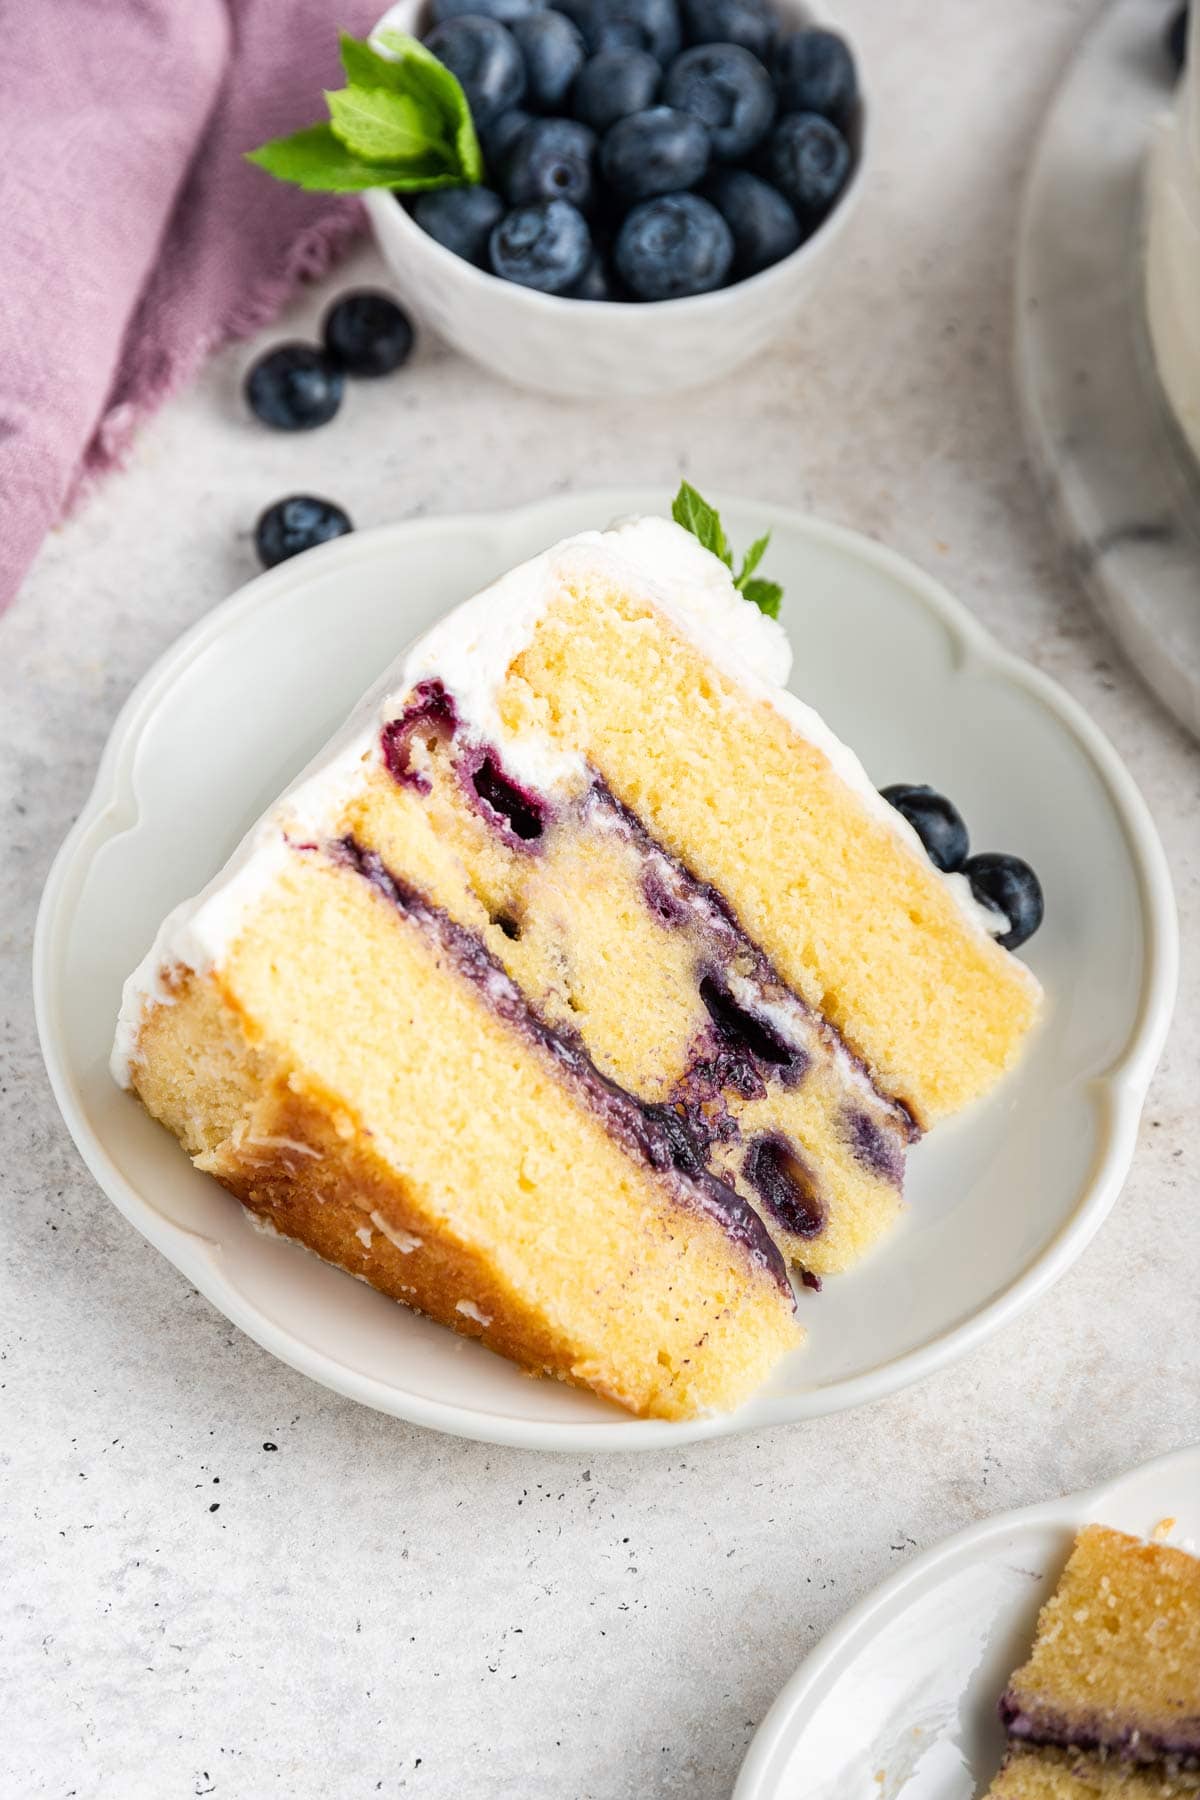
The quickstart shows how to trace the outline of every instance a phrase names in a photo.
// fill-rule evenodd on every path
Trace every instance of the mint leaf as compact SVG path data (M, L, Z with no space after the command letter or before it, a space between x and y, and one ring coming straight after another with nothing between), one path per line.
M689 483L683 481L672 504L672 516L676 523L684 527L706 548L732 569L732 556L718 514Z
M306 128L288 137L276 139L247 154L247 159L272 175L309 191L357 193L373 187L397 187L409 192L463 185L460 174L448 171L444 157L435 155L397 165L368 162L356 156L336 137L329 123Z
M407 92L407 80L397 59L381 55L369 41L358 40L342 30L339 34L339 55L349 85L370 88L385 88L395 92Z
M469 105L458 78L415 37L389 29L379 34L377 40L396 59L390 66L400 71L400 79L410 84L405 91L418 93L424 100L439 107L446 131L454 148L464 184L477 184L483 179L484 163Z
M772 618L778 618L783 589L779 584L759 578L749 579L742 587L741 591L745 599L756 605L763 613Z
M351 87L325 94L333 132L340 142L357 157L372 163L403 165L424 156L439 142L441 122L436 108L416 97L379 88ZM447 173L452 169L451 160L446 158Z
M316 125L259 147L247 159L279 178L314 191L355 192L378 186L408 191L477 184L483 177L483 159L465 95L455 75L415 39L398 32L385 32L376 40L379 46L341 34L341 57L348 79L347 87L325 96L332 123Z
M733 556L717 511L689 483L683 481L672 504L672 516L675 522L695 536L701 544L715 555L733 572ZM754 541L746 553L734 582L736 589L767 616L778 618L782 596L781 585L753 576L769 545L771 533L767 532Z
M769 545L771 533L767 532L753 543L745 555L739 572L735 580L735 586L743 592L747 581L757 568Z

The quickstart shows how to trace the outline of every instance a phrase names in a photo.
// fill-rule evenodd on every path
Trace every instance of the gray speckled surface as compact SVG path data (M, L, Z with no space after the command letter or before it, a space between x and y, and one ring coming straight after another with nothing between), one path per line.
M1078 1487L1200 1434L1200 1374L1195 1352L1197 1051L1200 1047L1200 757L1123 667L1091 615L1042 511L1020 440L1010 377L1011 257L1019 178L1049 90L1093 8L1073 0L939 6L849 0L839 9L870 70L877 108L877 175L818 311L797 320L794 341L714 392L628 409L558 405L505 390L428 345L404 378L353 392L337 423L301 442L271 438L240 418L235 395L246 352L228 353L142 436L132 467L52 540L1 630L0 1161L5 1202L0 1261L0 1793L7 1796L508 1796L618 1800L726 1795L755 1723L817 1635L908 1555L985 1513ZM83 802L112 717L134 680L180 631L253 571L248 529L261 504L297 486L333 492L364 525L421 511L504 505L559 487L653 479L668 490L682 468L702 482L814 509L872 532L938 573L1009 644L1063 681L1112 737L1150 801L1174 868L1184 926L1184 989L1125 1196L1075 1270L1014 1328L925 1386L856 1414L678 1455L595 1460L515 1454L437 1438L352 1407L276 1364L225 1323L124 1223L84 1172L48 1096L29 1012L28 949L36 900L53 850Z

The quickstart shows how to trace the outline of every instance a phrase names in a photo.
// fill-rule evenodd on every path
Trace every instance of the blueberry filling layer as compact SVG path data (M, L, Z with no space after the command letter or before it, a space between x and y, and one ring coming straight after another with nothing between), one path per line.
M412 746L414 738L423 734L444 739L452 738L458 727L458 716L453 700L439 680L420 682L414 689L408 705L400 716L383 726L380 743L383 760L388 772L398 785L412 787L422 793L430 792L430 782L424 774L412 767Z
M1200 1717L1184 1717L1165 1731L1143 1721L1118 1723L1084 1711L1069 1717L1050 1707L1024 1706L1011 1694L1005 1693L999 1704L1000 1718L1009 1736L1022 1742L1048 1747L1093 1752L1106 1752L1120 1760L1136 1764L1168 1763L1181 1770L1200 1769Z
M470 776L475 793L488 809L519 839L526 842L539 838L544 831L547 810L529 790L523 788L504 773L495 754L488 750Z
M711 970L700 979L700 996L721 1037L734 1048L744 1047L757 1061L786 1070L793 1079L798 1079L809 1061L807 1053L786 1042L768 1021L740 1005L718 972Z
M382 898L433 940L450 965L481 992L497 1016L547 1053L614 1139L630 1153L668 1180L675 1198L683 1205L710 1218L788 1295L792 1293L783 1257L754 1208L732 1188L703 1169L677 1116L667 1107L645 1104L599 1071L576 1034L549 1025L528 1002L482 941L387 867L379 855L348 835L327 847L332 860L363 878Z

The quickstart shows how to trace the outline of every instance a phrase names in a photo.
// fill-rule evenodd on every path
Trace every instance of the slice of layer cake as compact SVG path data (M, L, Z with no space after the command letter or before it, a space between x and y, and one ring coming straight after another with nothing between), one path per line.
M1159 1765L1173 1778L1200 1767L1200 1560L1173 1546L1147 1542L1101 1526L1088 1526L1081 1533L1054 1594L1042 1609L1030 1659L1013 1677L1001 1703L1001 1717L1012 1740L1094 1753L1126 1765Z
M639 1412L676 1416L737 1404L797 1340L787 1265L811 1281L852 1264L898 1215L905 1147L924 1128L988 1090L1014 1061L1039 1007L1034 977L990 935L1006 924L974 903L966 879L937 872L908 823L876 794L854 756L783 686L790 658L783 630L737 593L726 566L673 523L647 519L559 544L456 610L401 660L326 752L255 828L206 893L172 915L126 991L113 1071L249 1209L327 1258L533 1369L583 1383Z

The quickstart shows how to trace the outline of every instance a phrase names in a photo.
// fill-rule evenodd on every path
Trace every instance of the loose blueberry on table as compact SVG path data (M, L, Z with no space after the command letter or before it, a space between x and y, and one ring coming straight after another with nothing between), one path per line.
M249 407L262 422L278 430L294 431L313 429L331 420L341 404L344 385L343 374L319 347L298 342L281 344L258 359L247 373L244 392Z
M333 502L315 496L299 494L281 499L263 511L255 525L254 540L257 553L264 567L270 568L316 545L351 532L353 525L347 513Z
M406 314L388 295L372 290L361 290L342 297L327 312L323 325L323 338L326 354L333 363L347 374L360 377L376 377L393 372L409 358L414 342L413 327Z
M811 27L789 32L770 0L475 0L432 0L425 44L454 71L466 94L486 164L483 186L397 197L423 229L454 253L508 281L579 299L655 301L701 294L760 273L798 249L835 207L852 172L860 101L853 53L837 33Z

